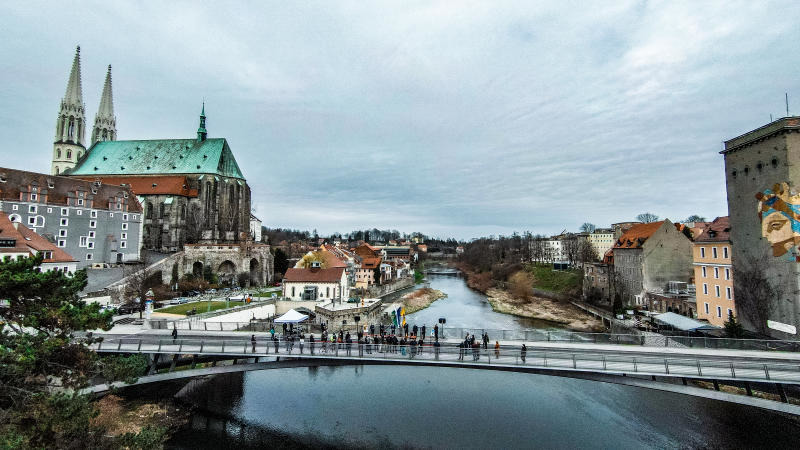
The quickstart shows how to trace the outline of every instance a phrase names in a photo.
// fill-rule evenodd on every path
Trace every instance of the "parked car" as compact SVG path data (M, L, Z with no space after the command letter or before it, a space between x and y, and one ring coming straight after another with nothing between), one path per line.
M129 303L121 305L117 310L117 313L121 315L126 314L131 314L135 312L139 311L139 305L135 303Z

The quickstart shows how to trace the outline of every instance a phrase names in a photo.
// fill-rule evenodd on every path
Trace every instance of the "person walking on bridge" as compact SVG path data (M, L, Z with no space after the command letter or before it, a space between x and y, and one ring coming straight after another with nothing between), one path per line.
M272 339L274 346L274 350L276 354L279 352L279 342L278 338L273 335L271 339Z
M252 336L251 334L251 339L252 353L255 353L256 351L256 338L254 334Z
M275 333L274 325L271 325L270 328L269 332L270 332L271 337L274 337Z
M300 354L303 354L303 350L304 344L305 339L303 334L300 334L299 339L299 346Z
M523 365L526 361L526 356L527 348L525 344L523 342L520 352L520 355Z
M484 332L483 337L484 349L488 349L488 345L490 341L488 334L489 333Z
M314 351L315 341L313 333L310 334L309 343L311 355L314 355Z
M421 328L421 336L424 340L424 337L426 337L426 327L424 324Z
M439 333L439 329L438 325L435 325L434 328L434 335L435 341L439 342L438 341Z
M173 329L171 333L173 342L174 344L176 340L178 335L177 329L175 324L173 324Z
M496 341L494 348L495 350L495 354L496 358L499 358L500 354L500 346L499 341Z
M412 327L412 332L414 336L416 336L418 332L418 328L416 324Z
M350 333L348 332L345 337L345 344L348 357L349 356L351 356L351 351L352 341Z

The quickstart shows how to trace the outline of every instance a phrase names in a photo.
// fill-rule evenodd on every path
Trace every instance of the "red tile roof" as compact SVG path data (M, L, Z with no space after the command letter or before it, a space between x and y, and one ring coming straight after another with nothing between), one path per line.
M382 261L380 257L364 257L366 258L362 258L361 268L364 269L373 269L377 267L381 264L381 260Z
M74 262L76 261L73 257L30 229L19 223L15 224L10 221L6 213L0 212L0 239L15 241L14 247L0 247L0 257L5 253L26 253L33 255L39 252L52 252L52 256L43 260L44 263L51 263Z
M704 223L695 229L699 232L694 235L695 242L725 242L730 241L730 225L729 216L725 216L715 218L714 221Z
M327 282L336 283L340 282L344 271L341 267L324 269L320 268L288 268L284 277L286 282Z
M664 221L659 221L657 222L653 222L634 225L625 232L615 244L612 248L615 249L641 248L645 241L663 225Z
M185 176L130 176L104 177L80 177L88 181L100 180L104 184L121 186L122 185L129 185L132 191L137 195L175 195L189 197L197 197L198 193L197 189L191 189L187 186L191 185Z

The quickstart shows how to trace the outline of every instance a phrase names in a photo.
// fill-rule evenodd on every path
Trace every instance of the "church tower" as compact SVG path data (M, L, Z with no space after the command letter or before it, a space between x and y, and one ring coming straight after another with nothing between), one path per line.
M109 65L97 114L96 115L91 140L91 146L100 141L113 141L117 140L116 123L114 114L113 103L111 69L111 65Z
M85 126L84 107L82 96L80 58L80 47L77 47L65 95L61 102L57 121L51 169L52 175L59 175L74 167L76 163L86 152L85 141Z

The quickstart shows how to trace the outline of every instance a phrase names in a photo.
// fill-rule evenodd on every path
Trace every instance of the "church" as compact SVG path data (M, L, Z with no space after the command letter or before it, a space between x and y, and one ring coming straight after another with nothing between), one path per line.
M226 244L250 241L249 232L251 194L250 189L225 138L208 138L204 105L200 117L199 127L193 139L118 140L112 90L111 66L108 67L99 107L91 131L91 142L87 149L85 138L86 129L85 108L82 97L80 50L78 46L73 62L65 95L61 102L58 115L51 167L51 173L104 184L129 187L143 206L142 237L142 248L162 252L175 252L183 249L185 244Z

